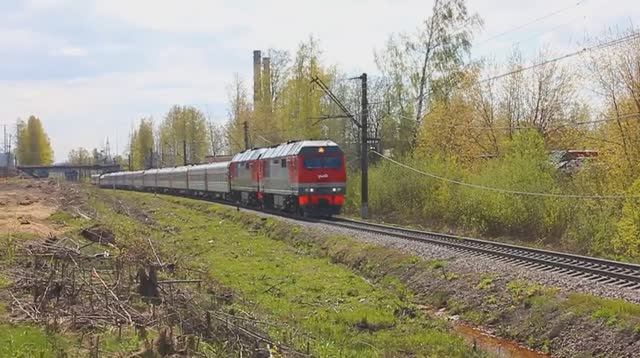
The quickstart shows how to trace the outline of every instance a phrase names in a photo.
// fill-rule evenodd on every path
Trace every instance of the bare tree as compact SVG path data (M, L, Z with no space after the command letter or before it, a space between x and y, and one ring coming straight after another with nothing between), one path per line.
M291 56L289 51L271 48L267 51L270 58L271 70L270 68L271 78L270 82L271 88L272 103L276 103L279 99L290 72Z
M443 86L451 86L452 81L446 79L458 70L463 62L463 56L469 52L474 29L482 26L483 22L477 14L469 14L465 0L435 0L431 16L424 22L424 26L415 33L410 35L404 34L397 36L392 36L387 44L386 54L377 54L377 63L384 74L392 79L394 90L411 90L411 102L415 102L415 108L412 112L415 117L415 122L413 126L411 142L414 147L418 132L421 125L425 110L434 91L445 92ZM407 97L406 94L395 97Z
M207 122L208 136L210 143L210 154L214 156L223 154L228 152L228 139L225 133L225 129L223 125L218 124L209 118Z
M586 64L586 68L599 88L598 92L604 101L604 114L614 120L610 123L606 123L602 128L610 134L608 139L621 148L623 158L622 162L626 163L624 171L628 178L634 178L640 170L640 37L633 35L638 35L638 30L632 29L625 33L621 34L610 31L599 41L603 43L609 43L615 39L627 36L632 36L629 40L612 47L608 47L607 51L600 51L591 54Z

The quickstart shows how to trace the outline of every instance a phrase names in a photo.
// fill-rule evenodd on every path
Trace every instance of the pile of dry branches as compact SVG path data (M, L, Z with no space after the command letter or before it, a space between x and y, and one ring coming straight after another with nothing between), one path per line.
M59 239L55 237L30 241L18 248L13 266L9 269L12 282L9 293L13 301L11 317L14 322L26 321L43 324L61 331L98 332L107 328L117 328L120 333L122 328L135 327L140 335L146 336L146 331L151 328L160 333L154 344L147 343L146 351L151 350L162 355L195 353L201 340L218 343L232 351L242 351L249 355L270 356L268 348L276 346L260 327L266 325L247 314L231 314L224 312L221 301L229 301L229 297L217 297L215 288L202 286L207 284L204 280L180 277L175 264L162 262L151 240L147 240L149 247L145 249L121 250L113 256L115 239L112 233L103 228L93 227L85 230L88 241L81 243L69 238ZM306 355L278 345L280 350L291 355ZM147 255L140 255L141 250L152 253ZM174 336L174 327L180 334Z

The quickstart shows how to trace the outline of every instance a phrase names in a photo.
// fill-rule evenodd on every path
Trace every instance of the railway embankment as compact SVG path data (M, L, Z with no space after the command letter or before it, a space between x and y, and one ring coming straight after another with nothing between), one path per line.
M534 350L561 357L591 356L632 357L640 347L640 307L637 302L638 291L626 290L583 279L577 279L508 264L488 258L467 255L440 247L414 243L377 235L368 235L321 224L302 223L288 219L277 219L265 222L249 216L229 216L258 228L274 239L287 241L294 245L311 245L316 255L325 256L358 272L373 282L382 282L390 278L399 280L406 288L412 302L451 322L462 322L495 337L517 342Z
M640 306L628 300L609 297L575 287L562 288L562 278L547 284L520 273L506 272L510 266L445 252L440 247L420 248L386 238L361 236L348 231L258 214L201 201L160 195L73 187L68 191L49 190L59 201L36 198L38 202L51 202L53 215L39 222L56 230L56 237L69 239L80 251L81 255L103 255L119 263L110 274L108 260L93 275L84 276L94 289L85 290L81 299L70 302L69 290L45 300L34 298L28 284L46 290L47 284L54 276L44 260L37 266L45 279L35 282L23 279L32 268L33 257L22 257L24 244L40 243L40 233L2 236L2 273L0 296L3 320L14 323L0 326L0 340L14 342L7 354L34 348L24 336L35 337L37 352L51 353L59 350L121 354L169 349L182 352L195 349L204 354L267 354L329 356L408 356L418 354L441 356L478 356L515 347L515 356L547 354L562 357L587 356L633 356L640 347ZM139 268L149 280L151 266L158 268L150 299L141 297ZM122 319L128 315L145 327L144 332ZM90 320L81 321L67 313L74 310ZM126 273L119 281L109 276L119 270ZM92 273L90 265L76 272ZM105 289L98 277L104 280L113 290ZM103 244L100 237L110 238Z
M38 232L2 235L1 250L2 279L0 293L2 323L0 327L1 356L74 354L79 355L164 355L168 354L214 356L398 356L418 354L441 356L485 356L452 331L445 320L431 317L411 302L411 295L400 281L390 276L382 281L374 281L320 254L314 242L279 240L269 234L271 226L276 222L205 202L165 196L64 185L49 192L59 200L52 200L51 215L44 221L57 231L55 235L44 237ZM17 183L16 196L29 195L29 189ZM302 235L308 234L290 225L292 231Z

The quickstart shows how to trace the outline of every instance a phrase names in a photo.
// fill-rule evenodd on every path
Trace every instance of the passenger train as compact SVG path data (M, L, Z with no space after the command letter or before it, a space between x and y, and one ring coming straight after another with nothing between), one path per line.
M271 147L250 149L237 154L228 162L135 171L110 173L92 177L93 184L103 188L123 189L164 193L216 199L245 205L297 213L307 216L329 216L339 214L344 203L346 191L345 155L336 143L326 140L306 140L304 141L292 141Z

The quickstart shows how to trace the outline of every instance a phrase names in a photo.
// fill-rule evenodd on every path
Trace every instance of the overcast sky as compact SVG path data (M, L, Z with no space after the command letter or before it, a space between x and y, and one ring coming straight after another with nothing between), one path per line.
M281 48L294 52L299 42L312 35L320 41L324 64L338 64L343 71L376 73L372 51L382 47L391 32L413 31L430 14L432 0L336 0L314 1L292 0L273 1L159 0L0 0L0 123L13 125L18 117L25 118L34 113L41 118L53 144L56 161L64 160L71 149L80 146L91 148L102 146L106 137L110 139L112 150L124 150L132 123L144 116L152 116L158 123L172 104L194 105L220 122L226 117L226 88L237 71L250 85L253 49ZM640 19L640 7L635 0L527 0L470 0L468 5L485 19L485 27L477 38L472 57L488 56L501 63L517 42L527 56L531 56L542 46L549 46L557 55L576 50L587 35L596 35L610 27L627 28L633 19Z

